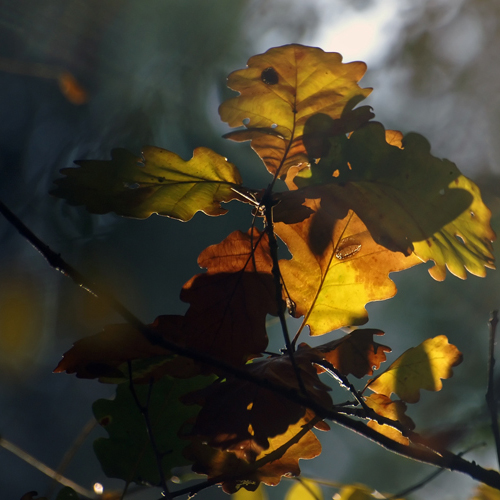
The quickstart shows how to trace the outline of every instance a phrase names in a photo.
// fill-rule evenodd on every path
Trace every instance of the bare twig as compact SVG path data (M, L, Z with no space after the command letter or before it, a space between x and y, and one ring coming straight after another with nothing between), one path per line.
M298 367L293 354L294 348L291 343L285 316L285 305L282 294L281 274L278 259L278 247L274 230L272 212L274 202L272 199L272 192L266 193L263 198L262 203L265 209L266 230L268 235L271 257L273 262L272 273L274 278L275 288L275 295L277 308L286 348L287 355L288 355L297 380L299 389L302 394L307 397L307 393Z
M386 500L396 500L416 491L422 488L432 481L444 472L445 472L445 469L441 469L432 473L422 480L415 484L389 497L386 497ZM485 446L486 443L480 443L470 447L462 452L458 453L460 457L476 448L480 447Z
M136 405L143 417L145 422L150 443L154 453L160 478L161 486L163 490L162 496L168 500L171 500L172 497L168 488L166 479L162 463L162 453L159 451L153 431L149 411L149 404L153 385L153 381L150 382L148 396L146 405L143 405L140 401L134 387L131 362L129 359L127 362L129 377L129 388Z
M44 474L63 485L71 488L80 495L90 499L96 499L97 497L95 493L83 487L71 480L63 476L17 446L3 438L0 438L0 446L1 446L26 462Z
M498 310L493 310L489 322L489 346L488 369L488 386L486 394L486 401L490 413L492 432L494 436L499 467L500 467L500 432L498 422L497 400L494 383L494 369L495 363L494 352L496 328L498 323Z
M132 313L113 297L79 273L33 234L4 204L0 202L0 211L29 242L35 246L51 265L73 279L75 283L85 288L89 291L96 292L99 297L113 308L130 324L143 334L145 338L153 344L158 345L177 354L207 365L226 374L267 389L276 393L297 404L310 409L321 419L328 419L365 437L393 452L405 457L442 468L464 473L480 482L500 490L500 474L495 471L485 469L473 462L469 462L458 456L448 451L402 445L383 435L359 421L355 420L332 409L326 408L292 388L280 385L254 375L243 368L237 367L199 351L178 345L165 339L138 319ZM414 433L409 433L411 439L418 435Z

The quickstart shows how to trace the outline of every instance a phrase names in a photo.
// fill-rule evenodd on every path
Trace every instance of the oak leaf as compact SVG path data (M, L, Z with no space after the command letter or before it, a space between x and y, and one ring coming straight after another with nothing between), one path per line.
M317 200L307 199L304 203L316 213L302 222L294 224L275 223L275 231L286 244L293 257L291 260L280 260L280 268L285 285L291 299L295 304L295 317L304 316L303 324L309 325L311 335L321 335L342 327L365 324L369 316L364 306L367 302L386 299L395 295L396 288L392 280L388 278L389 273L409 268L421 262L414 254L408 257L399 252L393 252L375 242L358 216L351 211L347 213L329 200Z
M206 444L203 444L201 439L194 439L192 444L186 448L186 457L193 462L193 470L201 474L206 474L211 479L222 485L222 489L227 493L233 493L242 487L254 491L261 482L271 486L278 485L283 475L292 476L300 475L299 459L315 459L321 452L321 445L314 433L310 430L314 425L315 419L309 411L304 417L294 424L289 426L286 432L269 440L269 447L249 461L236 452L231 452L213 448Z
M339 339L315 347L315 349L321 352L325 360L329 362L342 374L346 376L352 373L355 377L359 378L373 374L373 368L378 369L381 363L386 361L386 357L385 352L392 352L389 347L378 343L373 339L374 335L382 335L385 333L376 329L358 329Z
M406 408L406 404L401 401L394 401L383 394L373 394L365 399L366 404L376 412L377 414L395 421L398 421L410 430L414 429L415 425L411 418L405 414ZM373 420L369 420L368 426L393 440L405 445L409 445L409 439L403 435L399 430L387 425L381 425Z
M92 405L95 418L108 434L109 438L98 438L94 443L94 449L105 474L109 477L121 478L127 482L146 483L154 485L160 485L160 477L155 456L144 418L137 405L127 382L117 385L116 397L112 400L99 399ZM165 377L150 387L143 385L135 386L134 390L141 404L147 405L149 418L158 451L162 456L162 464L166 478L171 476L171 468L189 464L182 452L189 442L178 437L178 433L188 419L194 418L200 409L197 405L187 406L181 403L182 396L189 392L199 389L212 381L214 377L196 377L182 380Z
M142 150L142 156L138 157L124 149L114 149L111 161L85 160L74 162L81 168L68 168L60 170L66 177L56 180L57 187L50 193L66 200L70 205L84 205L91 213L102 214L114 212L119 215L143 219L155 213L184 221L190 220L198 210L213 216L224 214L228 211L220 206L220 202L228 202L239 197L234 190L241 187L242 180L237 168L226 159L207 148L196 148L191 159L187 162L174 153L157 147L147 146Z
M318 48L292 44L269 49L266 53L250 57L246 68L231 73L228 78L228 86L241 94L224 102L219 109L220 118L232 127L245 125L245 129L228 133L225 137L237 141L251 140L252 148L256 151L272 174L283 178L292 165L308 164L309 158L304 141L305 126L309 119L319 113L327 117L326 128L322 123L314 125L308 135L313 139L313 149L318 147L314 142L323 131L328 135L335 126L329 122L338 119L341 123L335 127L345 133L353 129L359 122L366 121L373 116L367 106L352 114L352 109L372 91L358 87L358 83L367 69L363 62L342 63L342 56L337 53L327 53Z
M447 336L440 335L431 339L428 339L416 347L411 348L404 353L381 374L366 385L374 392L389 397L393 392L402 400L409 403L417 403L420 398L420 390L439 391L442 387L441 379L447 379L453 375L452 368L462 362L462 353L453 345L448 343Z
M206 273L197 275L185 284L181 292L181 300L188 302L190 306L185 316L182 341L186 345L234 364L241 364L259 355L266 348L268 341L265 324L267 314L277 315L274 280L272 274L272 260L270 256L268 237L256 229L251 229L246 233L235 231L219 244L210 246L201 253L198 260L199 266L207 269Z
M241 458L251 461L270 446L270 440L276 436L284 433L292 425L296 424L306 413L306 408L270 390L240 379L227 378L223 381L217 382L197 393L188 395L184 400L199 403L202 407L191 434L201 436L210 446L235 453ZM244 369L255 378L268 381L299 392L297 378L289 357L283 354L282 356L261 360L245 365ZM303 384L310 398L325 407L331 407L331 399L327 392L331 389L320 381L313 363L320 359L315 350L306 347L299 348L294 357Z
M311 185L317 183L317 187L307 190L307 196L314 194L323 199L329 197L346 210L351 209L358 215L377 242L394 251L400 251L408 254L412 252L424 261L433 260L436 265L428 271L436 280L444 280L446 267L456 276L466 279L466 269L474 275L485 276L485 267L494 268L491 242L496 238L490 226L491 213L482 201L479 190L473 182L463 176L452 162L436 158L430 154L430 145L424 137L414 133L408 134L401 140L396 131L385 131L381 124L372 122L351 133L349 138L343 137L320 162L309 170L300 172L294 179L292 171L287 180L290 187Z
M199 373L191 360L176 356L171 352L148 341L143 334L128 324L107 325L100 333L76 341L72 347L66 352L53 372L60 373L65 371L69 374L75 373L78 378L92 379L97 377L101 382L112 383L119 383L129 380L130 376L128 362L131 362L133 379L136 383L149 382L151 378L158 379L167 374L185 378ZM171 341L177 342L180 334L183 320L182 316L159 316L153 324L147 326L153 331Z

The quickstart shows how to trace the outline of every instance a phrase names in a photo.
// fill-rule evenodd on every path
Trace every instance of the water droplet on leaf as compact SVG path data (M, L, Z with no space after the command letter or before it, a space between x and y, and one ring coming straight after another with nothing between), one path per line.
M340 242L337 249L335 253L335 257L340 260L343 260L352 256L359 252L361 248L361 244L352 239L346 238Z
M274 68L270 67L264 69L261 74L261 78L264 83L268 85L276 85L279 81L279 77L277 73Z

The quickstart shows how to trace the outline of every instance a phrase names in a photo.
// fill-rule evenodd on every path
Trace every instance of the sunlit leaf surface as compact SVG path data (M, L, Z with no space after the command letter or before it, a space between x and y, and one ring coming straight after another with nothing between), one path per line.
M370 93L372 89L362 89L357 84L367 69L363 62L342 63L341 54L324 52L320 49L294 44L270 49L265 53L250 58L245 69L232 72L228 79L228 86L239 92L240 96L225 101L219 108L220 118L232 127L246 126L244 129L230 133L225 136L236 141L252 140L252 147L262 159L271 173L283 177L292 165L308 164L309 159L306 147L313 148L318 136L336 129L346 133L373 116L367 106L352 113L353 108ZM313 126L304 138L306 124L313 116L320 113L326 118ZM307 145L308 136L313 145Z
M143 219L155 213L184 221L189 221L198 210L212 216L224 214L228 211L220 206L220 202L227 202L238 197L234 190L243 182L235 166L208 148L197 148L188 162L174 153L157 147L148 146L143 149L142 156L138 157L124 149L116 149L112 151L112 161L84 160L76 162L79 168L67 168L60 171L66 176L55 181L57 186L51 193L66 200L71 205L85 205L90 212L98 214L113 212L125 216Z
M393 392L404 401L410 403L417 403L420 398L420 390L439 391L442 387L441 379L447 379L453 375L452 368L462 362L462 354L454 345L449 344L446 336L441 335L425 341L417 347L411 348L404 353L383 373L368 384L368 388L377 393L389 397Z

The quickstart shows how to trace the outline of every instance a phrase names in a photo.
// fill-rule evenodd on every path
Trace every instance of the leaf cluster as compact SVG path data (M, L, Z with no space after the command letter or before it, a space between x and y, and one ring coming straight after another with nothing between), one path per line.
M110 437L96 440L95 451L107 476L165 487L161 478L172 478L174 468L190 463L194 471L207 477L206 485L220 484L227 493L279 483L282 476L299 476L299 459L312 459L321 453L321 444L312 429L329 430L325 418L345 425L393 449L407 448L407 456L420 453L424 440L415 431L405 405L419 402L420 390L439 391L463 356L442 334L407 351L380 374L390 348L378 342L384 331L376 329L352 329L367 322L366 303L392 298L397 290L389 275L432 260L431 277L442 281L447 271L463 279L467 271L481 277L493 265L491 218L475 184L463 176L452 162L434 157L424 136L383 129L369 106L358 106L372 91L358 85L367 68L363 62L343 63L341 55L296 44L273 48L250 59L246 68L230 73L227 86L239 93L219 107L220 118L235 130L225 136L236 142L248 141L271 176L267 188L246 188L236 166L208 148L197 148L188 162L169 151L147 145L139 157L123 149L113 151L111 160L81 160L76 168L65 168L52 194L97 214L110 213L142 219L157 214L188 222L198 210L213 217L227 213L221 204L234 200L248 204L255 220L247 232L236 231L201 253L197 263L206 271L191 278L183 287L179 297L190 306L184 315L162 315L147 327L156 340L153 344L134 324L109 325L96 335L75 342L55 370L118 385L115 401L97 401L94 406L95 417ZM281 353L267 353L268 339L266 324L269 315L280 318L285 344ZM307 329L312 336L326 335L343 327L352 331L314 348L297 340ZM346 391L346 401L333 401L320 373L326 373ZM302 319L293 337L288 333L287 315ZM285 245L293 257L279 260L278 246ZM370 377L361 391L348 379ZM445 456L427 445L430 455ZM283 180L288 190L276 189Z

